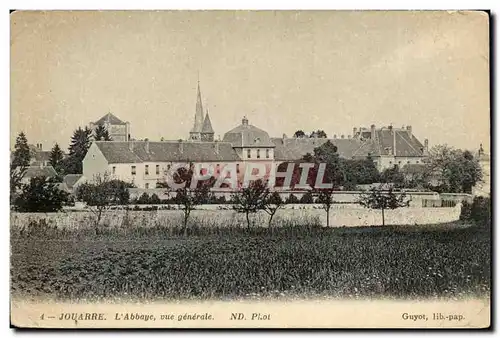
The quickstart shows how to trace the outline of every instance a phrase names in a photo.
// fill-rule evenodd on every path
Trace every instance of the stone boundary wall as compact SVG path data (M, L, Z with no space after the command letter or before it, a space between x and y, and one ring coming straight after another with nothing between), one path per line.
M385 210L386 225L420 225L446 223L458 220L461 207L458 205L452 208L402 208L394 210ZM155 226L153 225L170 226L181 224L182 218L182 212L178 210L136 211L113 210L105 213L101 222L112 227L117 227L123 224L126 217L131 225ZM11 226L19 227L44 218L48 224L63 228L78 228L92 225L95 216L92 212L86 211L78 212L42 213L11 213ZM381 211L362 208L363 207L339 205L330 210L330 226L339 227L345 226L349 227L381 225ZM245 225L244 214L238 214L232 210L220 210L228 206L207 205L192 212L191 219L207 226ZM320 205L288 205L285 209L279 210L274 219L275 221L284 220L289 220L295 223L316 218L326 227L326 214ZM267 225L268 215L260 211L257 215L251 215L255 220L256 224Z
M405 192L410 200L410 207L422 207L424 204L423 200L442 200L459 202L466 201L472 204L473 196L468 194L460 194L444 193L440 194L435 192ZM130 188L130 198L138 198L144 193L151 195L155 194L162 200L168 199L175 196L175 191L167 194L165 189L148 189ZM363 192L364 191L339 191L333 193L335 202L346 203L355 203ZM299 200L306 191L281 191L280 195L282 199L287 199L290 194L294 194ZM224 196L227 201L231 198L231 193L220 191L214 191L214 193L217 197Z

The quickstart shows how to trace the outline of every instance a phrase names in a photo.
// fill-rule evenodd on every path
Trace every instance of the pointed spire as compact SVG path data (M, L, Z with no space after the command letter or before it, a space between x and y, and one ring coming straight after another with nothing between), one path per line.
M203 124L202 131L200 132L207 134L213 134L214 132L210 119L209 114L209 112L207 108L205 118Z
M195 114L194 125L192 131L193 133L197 133L201 132L202 127L203 123L203 110L201 94L200 85L199 81L198 80L197 93L196 109Z

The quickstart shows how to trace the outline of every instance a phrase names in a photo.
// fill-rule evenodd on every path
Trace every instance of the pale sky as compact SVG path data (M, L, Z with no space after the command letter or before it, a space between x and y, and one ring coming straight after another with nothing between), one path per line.
M11 15L11 143L22 129L31 143L42 143L47 150L56 142L66 150L73 130L99 118L109 111L130 124L132 137L154 140L187 138L194 119L198 70L204 106L208 108L215 133L222 138L225 132L240 124L244 115L256 126L278 138L284 133L291 137L296 130L310 131L323 128L329 136L352 133L352 127L412 125L414 134L422 140L428 137L430 145L445 143L462 148L477 148L481 142L489 152L489 38L488 16L484 13L410 12L258 11L144 11L140 12L114 11L101 12L79 11L17 12Z

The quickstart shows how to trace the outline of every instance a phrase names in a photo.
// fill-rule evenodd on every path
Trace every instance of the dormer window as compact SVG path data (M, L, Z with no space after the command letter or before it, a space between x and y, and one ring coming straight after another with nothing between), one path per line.
M267 160L269 157L269 153L270 153L269 149L266 149L266 156Z
M251 158L251 150L249 149L247 149L247 158Z
M257 157L259 160L260 156L260 149L257 149Z
M256 138L255 138L254 142L255 144L259 144L260 142L260 138L258 137Z

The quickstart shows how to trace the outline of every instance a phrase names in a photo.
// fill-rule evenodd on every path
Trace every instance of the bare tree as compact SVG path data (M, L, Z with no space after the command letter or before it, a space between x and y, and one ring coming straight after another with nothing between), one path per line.
M334 190L333 188L329 188L327 189L318 189L316 192L317 196L318 194L317 202L322 204L322 208L324 209L326 213L327 226L328 228L330 224L329 219L331 206L334 204L333 194Z
M123 181L110 179L110 175L107 173L95 175L93 183L85 183L79 186L76 192L77 199L87 203L89 210L96 216L95 226L98 226L101 220L103 213L113 205L120 205L127 204L129 200L129 193L128 189L130 185Z
M399 193L395 193L392 187L385 188L382 184L381 186L372 188L369 192L364 193L360 195L358 202L363 206L367 208L374 209L380 209L382 213L382 225L385 226L385 209L396 209L402 207L408 207L410 202L411 201L406 198L406 194L403 192Z
M277 211L285 205L284 201L283 201L278 192L274 191L272 194L268 195L268 197L263 205L263 210L267 213L268 213L270 217L269 218L268 226L272 234L273 230L272 225L272 220Z
M188 220L191 213L196 207L200 202L201 198L200 197L200 192L196 189L190 189L187 185L184 187L176 190L176 195L175 199L174 199L179 207L183 212L183 232L184 236L187 236L188 226Z
M242 188L238 191L232 194L231 199L233 206L233 210L239 213L244 213L246 218L247 223L247 227L249 230L251 225L250 220L250 214L258 212L259 210L263 210L267 203L267 198L269 194L269 190L265 183L261 179L256 181L252 181L247 187Z

